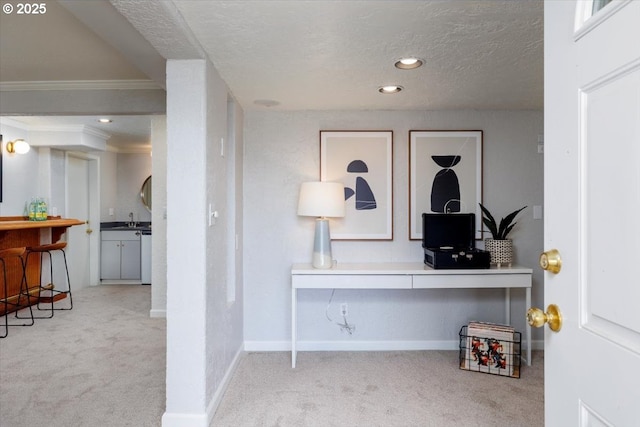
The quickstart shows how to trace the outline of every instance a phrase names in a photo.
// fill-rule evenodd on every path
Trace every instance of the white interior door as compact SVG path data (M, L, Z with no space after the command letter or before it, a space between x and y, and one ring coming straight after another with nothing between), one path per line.
M97 160L71 154L67 158L67 216L89 222L85 225L70 227L67 231L68 248L67 253L71 283L74 289L98 284L98 268L94 265L99 259L99 254L94 241L99 234L99 221L95 219L97 207L92 209L95 197L94 193L97 189Z
M556 333L545 327L545 426L639 426L638 407L640 400L640 287L637 264L639 235L638 230L640 207L640 1L609 1L603 8L592 15L590 1L545 1L545 249L559 249L562 260L561 271L556 274L545 272L545 306L556 303L563 317L562 329Z

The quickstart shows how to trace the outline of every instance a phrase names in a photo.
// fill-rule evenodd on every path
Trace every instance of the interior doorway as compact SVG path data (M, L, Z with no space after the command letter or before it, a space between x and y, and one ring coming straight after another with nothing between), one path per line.
M100 216L99 158L85 153L67 152L65 161L66 167L66 192L67 196L66 213L67 217L79 219L86 222L86 226L70 227L67 231L69 266L69 271L71 282L75 288L99 285L99 240Z

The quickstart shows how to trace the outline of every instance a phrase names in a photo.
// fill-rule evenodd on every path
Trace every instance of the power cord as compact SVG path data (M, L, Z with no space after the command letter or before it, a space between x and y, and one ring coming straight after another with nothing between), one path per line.
M346 311L342 310L341 314L343 319L343 324L333 320L329 315L329 309L331 305L336 290L335 287L332 291L328 304L325 311L325 315L329 322L334 323L340 327L341 332L347 332L352 335L356 328L356 326L348 323L346 316Z

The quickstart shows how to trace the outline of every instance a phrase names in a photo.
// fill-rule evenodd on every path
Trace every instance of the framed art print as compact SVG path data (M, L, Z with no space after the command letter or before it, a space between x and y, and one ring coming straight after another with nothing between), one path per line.
M410 240L418 240L422 238L422 213L475 213L475 239L481 239L482 215L479 205L482 201L482 149L483 135L481 130L473 131L409 131L409 161L410 171L409 194L410 210L409 226Z
M392 195L393 173L392 169L393 131L320 131L320 181L341 182L345 188L346 217L331 219L331 239L336 240L393 240L393 222Z

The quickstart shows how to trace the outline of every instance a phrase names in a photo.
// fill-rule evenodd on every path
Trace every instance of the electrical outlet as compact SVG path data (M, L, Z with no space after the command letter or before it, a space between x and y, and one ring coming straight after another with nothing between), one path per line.
M347 317L348 315L348 304L346 303L342 303L340 306L340 312L343 317Z

